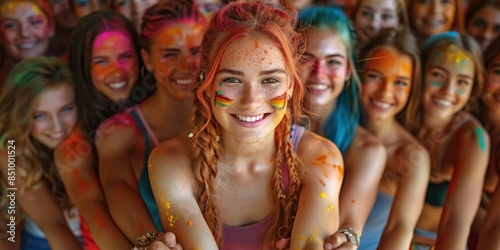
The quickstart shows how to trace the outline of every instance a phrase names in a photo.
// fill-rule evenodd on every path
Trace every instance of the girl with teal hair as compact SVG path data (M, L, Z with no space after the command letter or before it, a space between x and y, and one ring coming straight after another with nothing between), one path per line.
M360 112L358 101L359 87L359 79L354 66L354 46L356 39L352 25L341 9L326 7L312 7L303 10L299 16L300 21L299 29L305 37L306 43L306 49L302 58L301 75L306 88L304 102L310 130L328 138L338 146L344 158L346 175L340 197L340 229L348 228L347 234L360 236L366 219L375 200L377 187L380 180L386 159L385 150L375 137L359 126ZM360 242L354 242L355 246Z

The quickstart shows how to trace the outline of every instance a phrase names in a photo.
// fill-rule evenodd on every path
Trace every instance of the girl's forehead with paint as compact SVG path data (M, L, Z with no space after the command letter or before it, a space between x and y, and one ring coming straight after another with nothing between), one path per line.
M162 47L181 46L186 45L190 47L200 46L202 37L200 35L203 28L202 24L194 22L185 22L183 23L177 23L166 27L157 34L155 40L155 45L161 48Z
M237 68L240 70L250 67L257 67L263 70L285 69L283 55L281 51L272 40L262 35L253 36L238 38L229 45L224 52L219 68L219 69L224 68L232 69Z
M371 55L366 65L366 69L376 69L381 72L385 74L387 77L392 76L403 76L409 79L413 78L412 77L412 63L411 59L407 56L402 56L399 52L392 48L388 47L382 47L375 50Z
M472 60L468 54L463 50L456 47L456 46L452 44L444 47L438 48L431 53L426 66L427 68L432 67L438 67L451 73L465 75L472 77L474 76L474 64Z

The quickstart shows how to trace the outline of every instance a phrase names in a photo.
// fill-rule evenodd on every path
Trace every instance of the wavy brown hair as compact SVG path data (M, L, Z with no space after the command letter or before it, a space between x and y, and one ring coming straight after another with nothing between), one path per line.
M198 188L198 202L207 223L219 245L223 240L221 219L217 206L213 198L216 187L215 179L218 173L217 163L222 153L222 147L216 141L219 125L213 115L212 105L213 101L209 98L215 94L214 79L218 66L225 51L229 44L242 37L247 37L256 34L262 34L272 39L281 51L284 57L288 75L293 79L293 94L287 105L287 111L283 119L275 130L276 157L274 171L270 188L273 194L274 204L273 213L274 221L266 236L263 249L268 249L278 238L278 231L281 227L280 236L290 237L293 220L297 209L300 187L300 176L303 170L303 165L299 162L289 138L292 123L295 118L299 119L301 115L301 102L303 95L303 88L296 67L298 59L304 48L302 36L294 31L297 16L287 1L282 3L284 10L280 10L261 3L249 3L241 2L231 2L213 15L202 39L201 73L204 80L197 89L194 107L194 127L197 132L192 139L194 171ZM289 186L285 188L282 178L282 166L288 167Z
M15 139L16 152L16 176L22 178L25 183L20 189L22 194L25 190L34 189L43 183L49 187L63 208L69 208L71 204L60 179L57 173L57 169L53 163L53 149L50 149L40 143L30 136L35 101L42 91L61 85L69 85L74 90L74 83L70 71L65 64L56 58L50 57L37 57L39 58L28 59L21 62L14 67L10 73L0 93L0 150L6 151L8 147L8 140ZM0 205L3 208L8 203L6 195L2 195ZM1 193L6 194L6 186L4 181L0 181L2 185Z

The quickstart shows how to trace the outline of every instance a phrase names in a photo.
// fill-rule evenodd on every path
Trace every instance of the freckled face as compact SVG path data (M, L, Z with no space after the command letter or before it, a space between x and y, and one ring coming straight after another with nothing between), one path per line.
M426 116L442 119L449 119L456 113L464 108L472 92L474 81L473 81L475 72L473 62L465 51L457 49L453 44L444 48L439 48L434 50L425 64L424 71L425 69L424 81L425 87L423 105Z
M192 90L197 80L197 76L194 73L199 65L199 51L201 43L201 32L203 28L203 24L192 22L181 23L173 24L164 28L154 37L152 46L149 51L143 50L142 55L148 70L153 72L158 85L163 91L177 100L182 100L193 97Z
M67 84L61 84L42 91L35 101L32 117L31 136L46 147L53 149L63 141L71 132L75 126L77 121L77 115L74 92L73 88Z
M424 37L428 37L437 34L451 30L455 19L456 5L455 0L414 0L410 7L410 20L413 24L418 34Z
M468 20L467 27L467 33L475 38L478 43L480 44L483 51L486 49L493 39L494 40L500 33L500 9L490 5L486 5L486 6L479 10Z
M493 113L497 116L500 115L500 55L497 56L493 61L487 68L487 75L485 88L485 92L483 96L483 101L489 113Z
M123 15L128 19L132 21L136 27L138 31L140 31L142 22L142 17L144 13L148 8L152 6L158 2L157 0L115 0L115 10Z
M132 43L130 36L120 31L105 31L98 35L94 41L92 52L91 67L91 73L92 83L98 91L114 102L124 101L129 95L138 78L139 68L137 55Z
M381 47L372 52L363 70L363 81L362 101L369 120L379 120L392 119L406 106L409 96L411 88L413 72L413 65L410 57L406 55L402 54L392 47Z
M359 38L364 41L366 41L374 37L378 34L381 29L390 28L397 28L399 25L398 11L394 0L362 0L354 17L354 25L358 33Z
M54 32L53 27L50 26L48 18L37 4L29 2L13 2L0 5L0 43L5 49L7 53L14 61L18 61L43 55L47 51L49 44L49 38L53 36Z
M310 28L305 33L307 48L303 56L301 68L301 74L304 80L307 91L306 92L305 100L309 102L312 107L316 106L331 105L340 94L345 85L348 67L348 56L346 48L337 34L333 31L329 29L320 29Z
M291 95L292 89L291 77L287 74L283 54L274 41L263 35L258 34L247 37L238 38L227 47L220 62L213 84L213 107L214 115L222 128L222 137L231 136L242 142L257 142L266 137L274 135L273 131L282 120L286 112L286 105L287 96ZM220 103L221 99L226 100L226 106Z

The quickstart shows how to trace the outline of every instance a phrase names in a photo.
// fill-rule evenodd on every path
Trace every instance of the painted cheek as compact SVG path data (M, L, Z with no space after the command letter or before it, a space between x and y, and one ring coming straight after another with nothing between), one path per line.
M100 79L104 79L110 75L111 75L112 71L112 69L111 65L109 65L105 67L97 66L97 65L92 67L92 74L96 77L94 78Z
M430 79L427 85L428 87L441 88L443 86L443 82L439 81L431 80Z
M455 92L460 95L465 95L467 93L467 89L466 86L462 86L464 85L460 86L459 86L455 88Z
M223 95L224 94L221 90L217 90L216 93L214 103L214 105L218 105L222 107L227 107L232 105L234 101L234 100L231 99Z
M287 93L285 91L283 94L271 100L270 101L270 105L274 108L278 110L281 110L285 108L286 104Z

